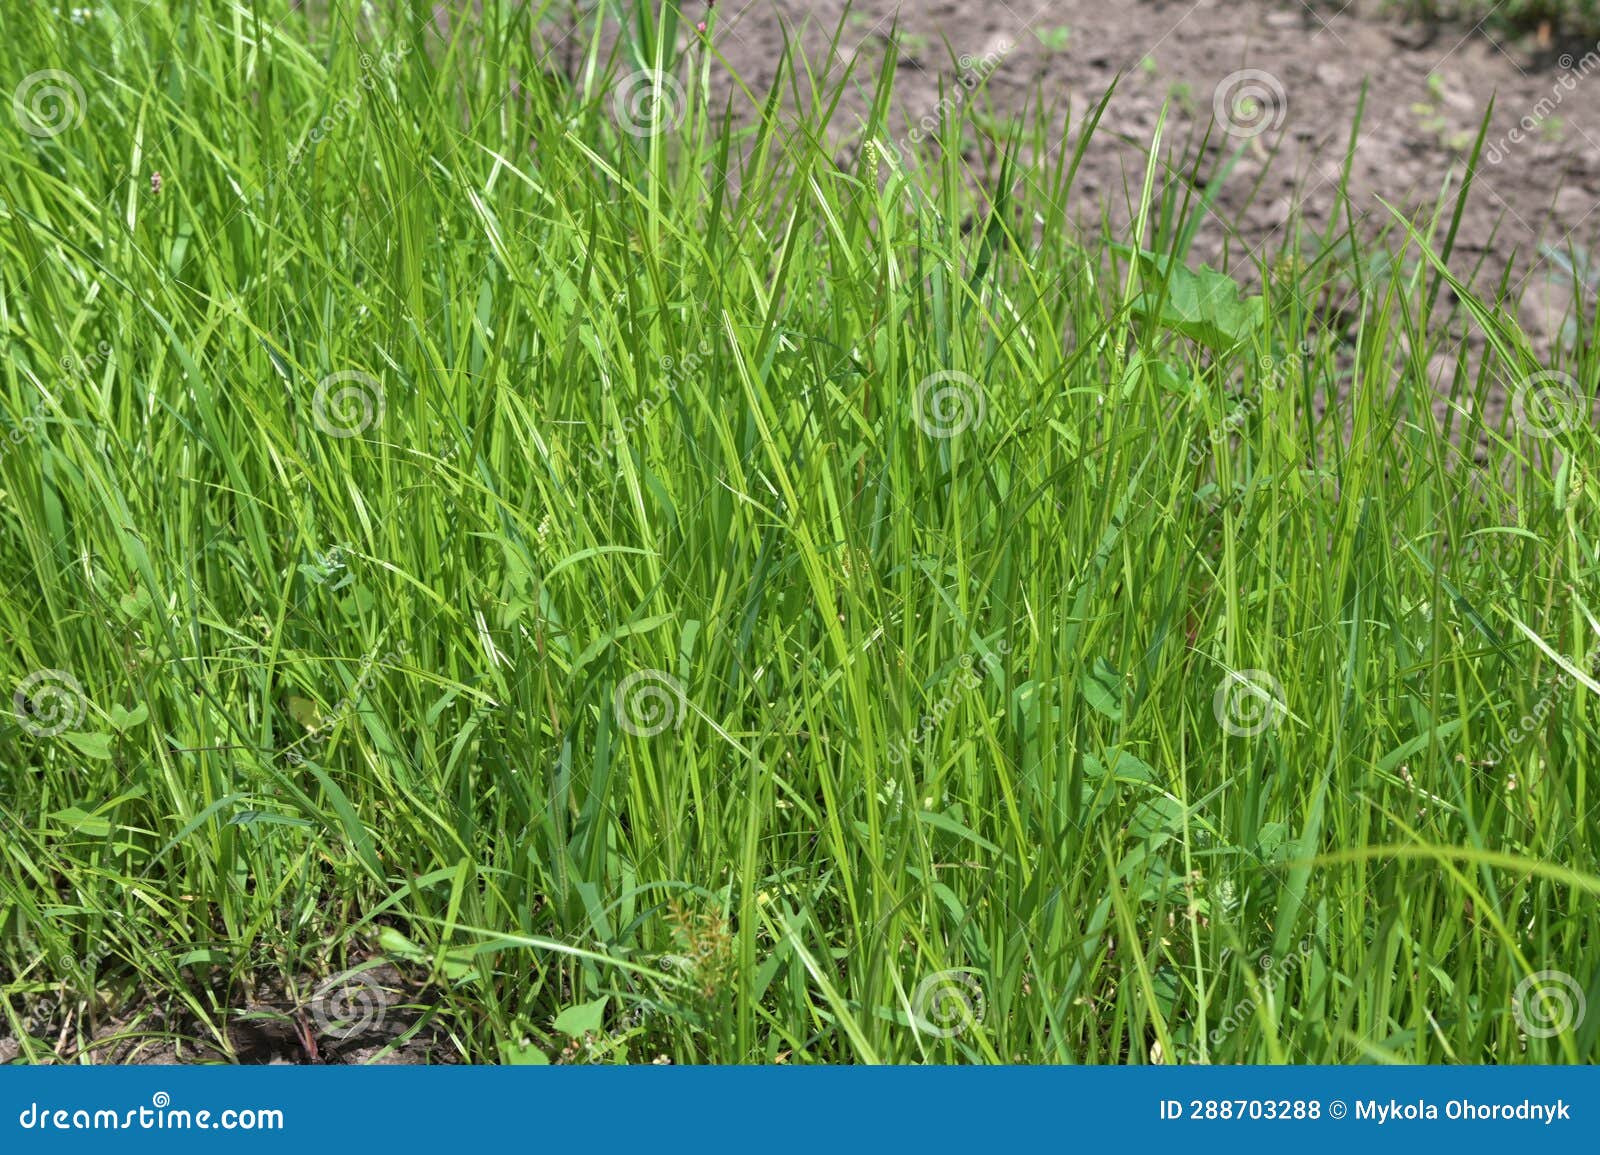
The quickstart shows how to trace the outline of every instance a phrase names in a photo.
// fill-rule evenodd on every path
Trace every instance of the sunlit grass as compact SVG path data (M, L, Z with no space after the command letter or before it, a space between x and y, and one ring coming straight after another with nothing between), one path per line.
M564 25L559 12L498 5L443 32L404 5L313 27L282 0L105 5L84 29L24 5L0 8L0 94L57 69L82 89L0 139L1 681L17 708L0 719L0 996L28 1060L77 1051L102 1023L152 1005L187 1009L220 1044L233 993L269 981L309 1004L318 980L382 954L422 987L423 1024L466 1058L802 1062L1593 1061L1600 1014L1529 1032L1562 1012L1518 985L1559 970L1596 995L1595 889L1596 432L1568 385L1596 381L1593 333L1536 351L1515 326L1514 291L1451 282L1458 173L1438 219L1349 234L1249 248L1224 278L1190 255L1196 231L1224 228L1159 134L1126 231L1083 233L1074 176L1097 119L1039 111L996 142L956 103L933 139L909 147L890 114L892 81L786 56L772 97L743 89L699 36L671 19ZM870 96L863 124L835 105L843 89Z

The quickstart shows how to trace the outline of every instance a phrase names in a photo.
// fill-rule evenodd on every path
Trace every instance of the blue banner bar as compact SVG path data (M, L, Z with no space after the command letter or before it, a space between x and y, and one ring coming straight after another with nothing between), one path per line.
M525 1068L316 1067L0 1067L0 1151L248 1149L358 1145L360 1152L490 1140L525 1150L634 1147L655 1153L747 1147L762 1152L949 1150L1029 1143L1070 1151L1085 1143L1179 1142L1185 1152L1276 1141L1292 1143L1295 1154L1448 1142L1453 1152L1492 1148L1503 1153L1506 1141L1591 1141L1600 1115L1600 1069L1589 1067L778 1068L576 1067Z

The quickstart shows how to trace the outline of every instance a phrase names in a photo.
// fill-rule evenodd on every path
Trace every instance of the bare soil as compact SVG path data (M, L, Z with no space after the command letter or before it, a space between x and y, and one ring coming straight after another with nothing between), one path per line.
M1510 269L1527 328L1541 344L1555 339L1571 302L1572 263L1584 269L1600 220L1600 59L1593 44L1568 44L1531 34L1518 43L1496 39L1482 28L1406 24L1362 10L1361 5L1309 8L1295 0L997 0L814 0L721 0L714 32L715 47L755 94L766 92L785 33L797 37L816 69L840 69L853 57L869 67L887 51L898 51L897 109L907 128L940 111L942 81L947 102L965 63L988 76L976 100L990 100L999 115L1072 104L1074 121L1117 80L1117 90L1087 155L1065 219L1093 223L1106 205L1115 224L1138 193L1150 140L1164 102L1172 102L1165 136L1174 167L1190 164L1213 117L1218 88L1240 70L1259 70L1266 130L1251 138L1212 131L1205 168L1242 143L1244 152L1195 242L1198 257L1232 265L1251 255L1274 256L1298 221L1319 232L1333 209L1351 130L1365 88L1362 128L1351 166L1350 189L1357 229L1369 234L1394 222L1382 200L1410 212L1426 211L1459 188L1465 157L1492 100L1494 116L1452 264L1484 283ZM846 30L830 60L829 40L842 19ZM862 67L861 108L873 70Z
M176 997L147 999L122 1009L99 1007L84 1011L35 999L26 1020L37 1058L41 1050L52 1062L142 1065L228 1063L252 1065L307 1064L431 1064L460 1062L459 1053L430 1014L435 999L387 962L320 981L308 976L301 984L298 998L280 982L262 982L252 988L213 991L219 1011L210 1016L215 1028L178 1006ZM0 1064L23 1060L20 1041L0 1028Z

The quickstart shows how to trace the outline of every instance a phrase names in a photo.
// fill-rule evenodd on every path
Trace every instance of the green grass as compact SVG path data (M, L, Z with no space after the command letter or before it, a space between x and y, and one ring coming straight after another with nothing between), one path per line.
M1383 0L1377 7L1396 10L1409 17L1430 22L1443 20L1496 34L1536 32L1543 25L1554 35L1593 37L1600 34L1600 0Z
M79 30L32 6L0 7L0 94L51 68L82 86L79 108L0 131L0 576L0 684L23 697L0 721L0 1010L29 1062L77 1054L105 1022L152 1043L186 1012L216 1044L246 991L281 983L311 1012L320 980L383 956L419 986L420 1024L465 1059L969 1062L1593 1061L1600 1020L1517 991L1544 970L1596 991L1597 552L1600 437L1549 372L1596 380L1595 330L1539 351L1515 328L1515 277L1490 282L1452 251L1463 171L1429 219L1351 234L1341 186L1333 232L1228 248L1239 286L1200 269L1190 242L1219 225L1163 131L1128 194L1134 225L1102 235L1069 227L1080 152L1096 143L1047 107L988 141L956 100L933 140L895 150L892 80L786 55L774 96L746 90L673 14L566 27L558 11L497 4L442 36L417 5L379 4L371 24L308 22L282 0L105 5ZM671 73L662 101L626 98L642 67ZM1522 419L1487 402L1514 390Z

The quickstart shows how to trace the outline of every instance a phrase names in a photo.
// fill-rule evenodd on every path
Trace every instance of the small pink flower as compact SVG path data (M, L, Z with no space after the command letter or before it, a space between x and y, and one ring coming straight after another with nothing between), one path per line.
M151 173L150 181L152 194L160 194L162 187L162 175L158 170Z

